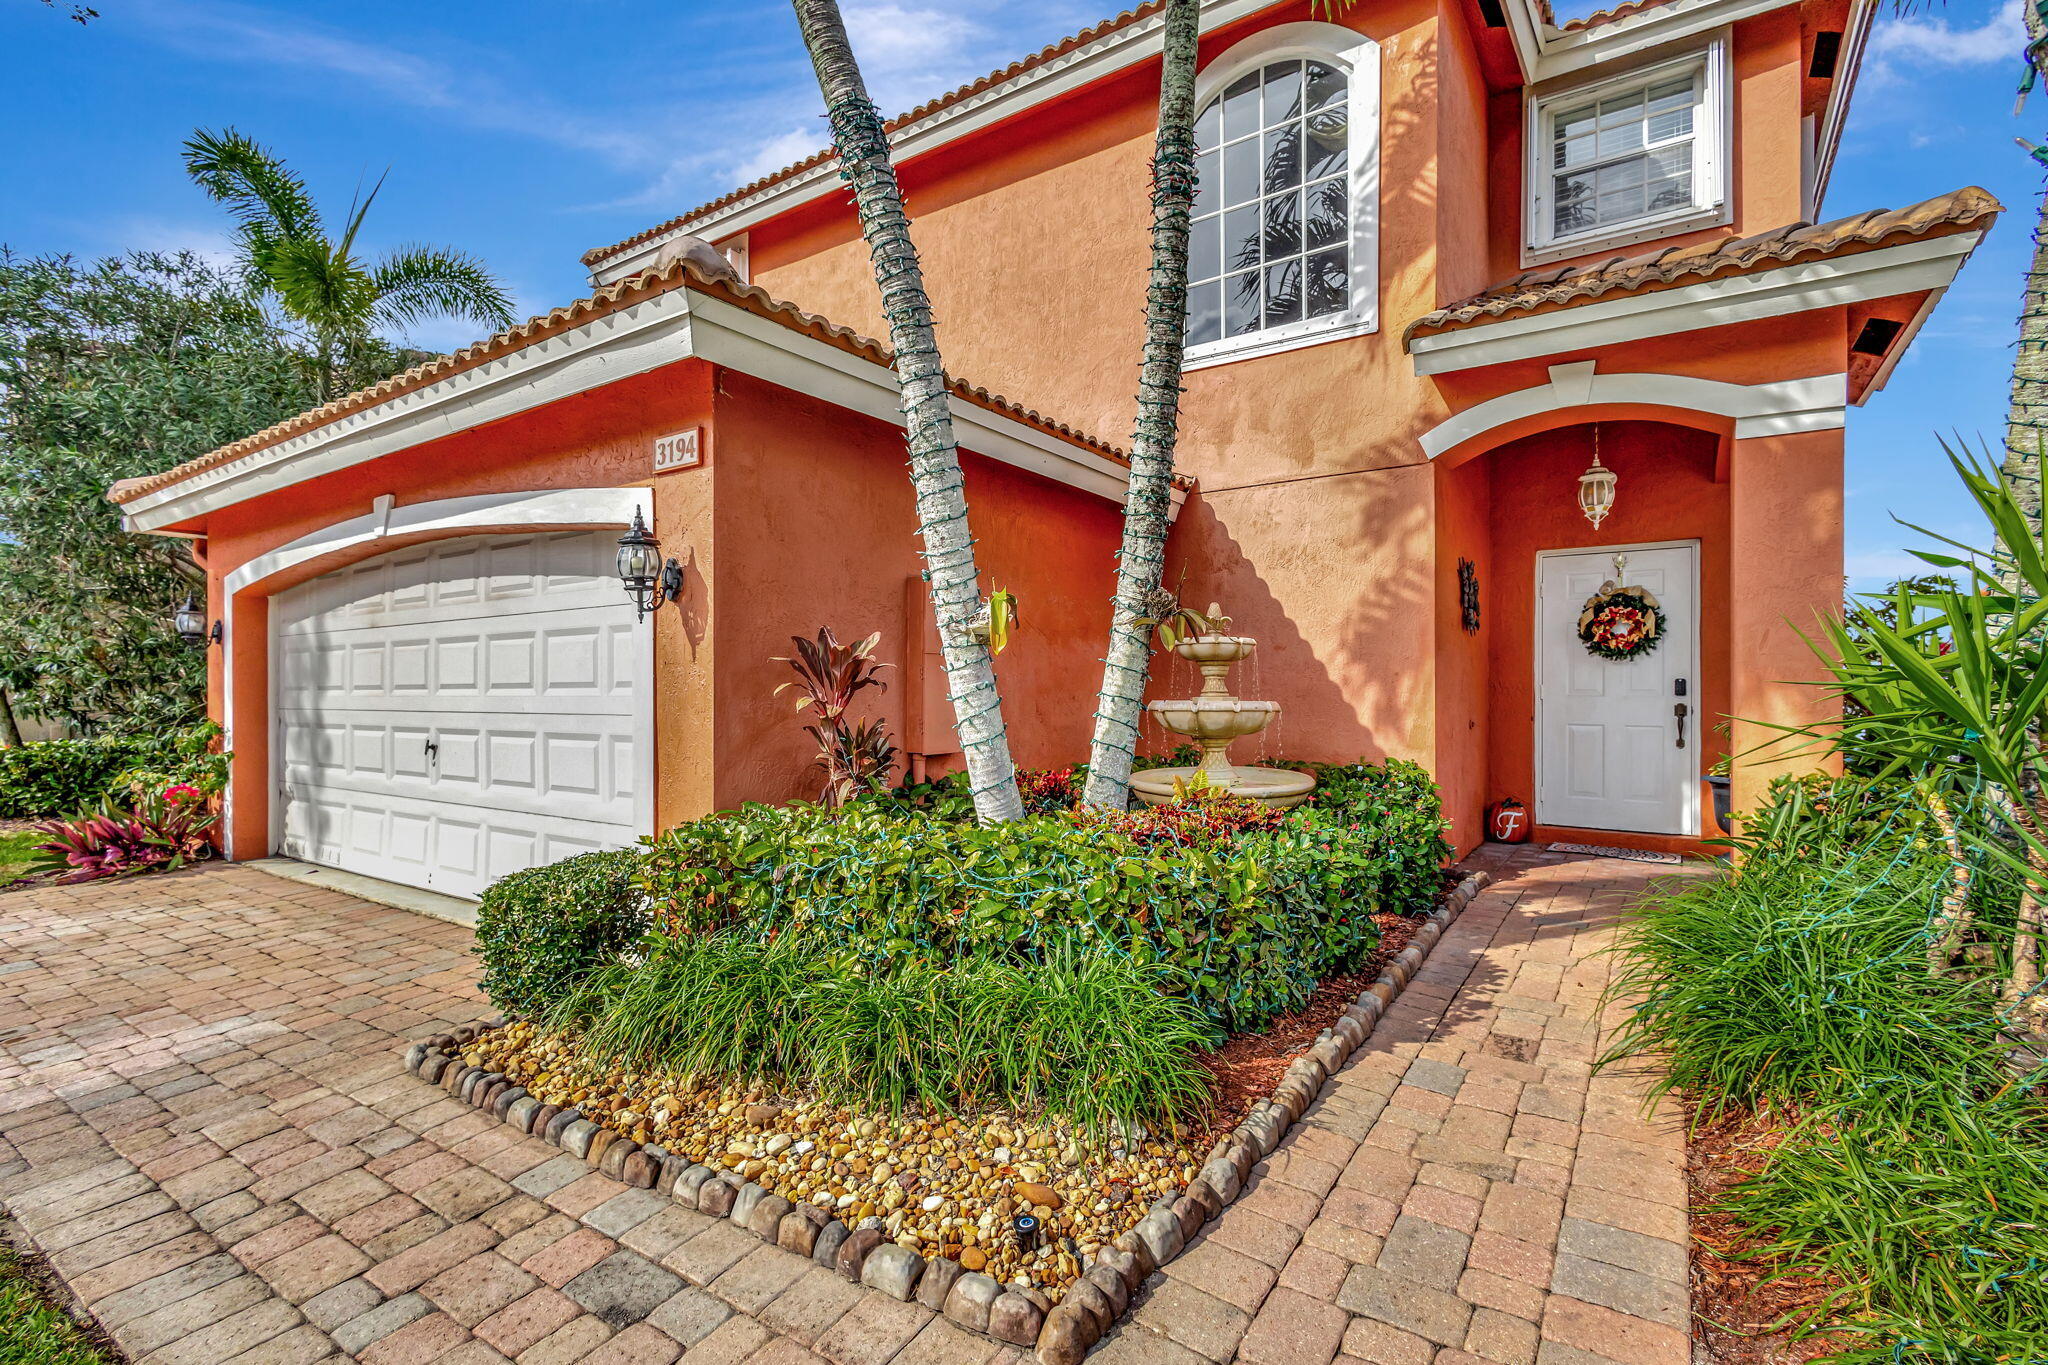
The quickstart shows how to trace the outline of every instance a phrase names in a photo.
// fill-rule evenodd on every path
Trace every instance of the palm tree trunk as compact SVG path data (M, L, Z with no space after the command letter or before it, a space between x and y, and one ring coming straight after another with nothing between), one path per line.
M2038 203L2033 252L2025 282L2018 343L2009 387L2009 408L2003 467L2038 542L2041 535L2043 504L2042 469L2044 450L2048 450L2048 194L2044 194ZM2048 78L2048 25L2034 3L2021 5L2028 40L2027 57L2037 76Z
M792 0L824 99L843 175L853 186L862 231L868 243L894 350L924 554L950 696L978 817L986 822L1022 818L1024 810L1009 749L991 654L969 631L980 609L980 588L947 389L926 291L881 118L868 95L835 0Z
M1152 177L1153 221L1146 332L1109 645L1098 701L1084 804L1121 810L1127 803L1150 655L1150 630L1145 624L1161 585L1171 495L1182 377L1187 296L1189 224L1195 187L1194 99L1200 0L1168 0L1164 12L1162 81Z

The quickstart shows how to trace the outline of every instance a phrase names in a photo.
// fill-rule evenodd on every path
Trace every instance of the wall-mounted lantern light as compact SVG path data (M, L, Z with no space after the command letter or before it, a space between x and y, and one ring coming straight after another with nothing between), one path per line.
M220 643L223 638L223 626L219 620L213 621L209 630L205 614L193 593L189 591L186 601L174 613L174 628L184 642L194 647L205 648L210 643Z
M618 541L617 571L628 594L635 606L638 619L644 621L647 613L680 596L683 585L682 569L674 557L663 561L658 540L650 534L636 505L633 521L628 533Z
M1592 430L1594 451L1592 465L1579 477L1578 500L1580 509L1594 527L1598 528L1614 507L1619 475L1602 464L1599 454L1599 434L1597 423Z

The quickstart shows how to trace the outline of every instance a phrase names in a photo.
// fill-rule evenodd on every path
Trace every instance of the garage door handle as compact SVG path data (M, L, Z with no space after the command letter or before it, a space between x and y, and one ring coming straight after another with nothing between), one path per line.
M425 741L424 748L424 752L429 758L437 759L438 755L438 745L436 741L430 738Z

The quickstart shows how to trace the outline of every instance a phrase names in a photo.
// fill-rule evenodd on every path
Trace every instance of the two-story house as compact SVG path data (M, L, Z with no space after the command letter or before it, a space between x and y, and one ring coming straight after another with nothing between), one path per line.
M1539 834L1681 848L1709 833L1701 774L1824 704L1799 626L1841 599L1844 411L1876 392L2000 207L1980 189L1817 223L1875 0L1649 0L1562 25L1536 0L1361 0L1331 20L1301 0L1209 0L1202 19L1199 195L1172 580L1261 642L1244 691L1284 705L1267 750L1302 757L1411 756L1437 773L1460 846L1476 842L1484 803L1512 795L1532 806ZM944 766L954 745L922 594L895 396L867 253L832 155L825 151L587 257L594 296L114 494L133 530L191 537L221 623L212 694L235 753L229 848L239 858L275 851L467 895L508 869L632 837L714 807L806 792L809 746L771 694L791 634L880 630L901 677L879 703L920 769ZM1143 312L1160 43L1158 5L1141 6L907 113L890 128L951 371L984 577L1020 595L1024 629L998 663L1015 751L1031 767L1083 760L1104 642ZM1579 617L1618 559L1664 613L1656 649L1623 662L1588 651ZM640 509L677 565L675 596L641 622L611 569L613 541ZM1617 478L1597 523L1580 505L1594 463ZM1155 696L1191 682L1172 660L1155 668ZM733 268L682 260L704 240Z

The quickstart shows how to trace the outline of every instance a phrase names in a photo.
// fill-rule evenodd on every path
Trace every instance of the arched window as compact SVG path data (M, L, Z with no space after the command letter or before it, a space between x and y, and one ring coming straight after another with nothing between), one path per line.
M1258 354L1370 330L1376 318L1377 48L1354 31L1327 23L1281 25L1246 41L1214 62L1198 84L1197 147L1198 188L1190 234L1188 360L1192 363Z

